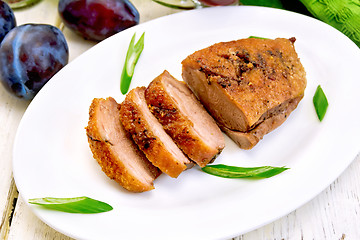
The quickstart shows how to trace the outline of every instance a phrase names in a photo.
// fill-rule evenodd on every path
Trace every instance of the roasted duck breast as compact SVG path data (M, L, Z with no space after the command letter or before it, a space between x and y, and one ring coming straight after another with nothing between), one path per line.
M175 178L189 166L186 165L191 165L190 161L177 146L171 138L165 131L162 126L156 118L150 111L145 100L145 87L139 87L130 91L121 105L120 113L120 117L125 129L129 132L136 143L145 154L150 161L163 172L170 176Z
M139 149L130 136L125 130L122 125L119 118L120 106L112 97L106 99L96 98L92 101L89 113L90 117L86 131L90 148L95 158L105 173L109 178L113 179L126 189L133 192L142 192L154 189L153 182L161 173L159 169L152 165L151 163Z
M208 111L215 119L219 125L241 148L250 149L266 134L270 132L283 123L288 116L297 106L303 97L306 86L306 74L294 47L295 38L286 39L278 38L274 40L266 39L249 38L235 41L218 43L204 49L195 52L182 61L182 76L184 80Z
M160 122L167 133L187 156L201 167L205 166L210 162L215 159L225 146L224 137L221 131L212 117L207 112L184 82L178 81L166 71L153 80L145 91L145 97L148 105L152 113Z

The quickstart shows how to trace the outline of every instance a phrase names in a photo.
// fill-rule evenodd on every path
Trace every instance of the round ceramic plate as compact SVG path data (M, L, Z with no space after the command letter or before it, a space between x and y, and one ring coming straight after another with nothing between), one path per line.
M352 140L354 135L360 136L360 125L351 123L360 118L358 107L360 101L358 71L360 52L356 45L335 29L313 18L286 11L268 8L239 6L241 7L217 7L185 12L157 19L124 31L100 43L73 61L52 78L30 104L19 126L14 146L13 159L13 171L17 186L24 199L44 197L67 197L88 196L108 203L114 207L113 211L97 214L72 214L47 210L37 206L30 206L37 216L53 228L71 237L83 239L209 239L230 238L257 228L284 216L313 198L335 180L359 153L359 144ZM218 42L246 38L252 35L269 38L284 37L296 37L295 47L306 70L308 83L303 100L283 125L268 135L252 150L240 150L230 139L226 138L226 147L215 163L220 163L245 167L268 165L289 167L290 169L272 178L260 180L225 179L206 174L196 167L184 172L175 180L163 174L155 182L155 190L144 193L130 193L108 178L94 159L88 146L85 129L88 119L88 110L93 98L105 98L111 95L120 103L124 98L119 89L121 71L129 42L135 31L138 37L145 31L145 48L137 65L131 88L148 85L150 81L166 69L177 78L181 80L181 61L193 52ZM312 98L318 84L322 86L329 100L329 109L322 123L318 121L312 102Z

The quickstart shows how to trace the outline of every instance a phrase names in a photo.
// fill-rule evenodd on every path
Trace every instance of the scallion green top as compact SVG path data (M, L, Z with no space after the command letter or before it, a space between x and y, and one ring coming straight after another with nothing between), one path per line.
M319 120L322 121L325 115L329 104L327 98L320 85L318 85L318 86L315 93L313 97L313 103Z
M136 33L135 32L130 42L127 53L121 77L120 86L121 93L125 95L128 92L132 78L134 73L135 67L142 52L144 47L144 34L146 33L143 33L137 43L135 45L135 37Z
M114 209L109 204L84 196L85 197L65 198L56 198L50 197L29 199L28 203L39 205L45 208L53 210L71 213L81 213L85 214L106 212Z
M210 165L202 168L203 171L210 174L221 177L228 178L268 178L276 175L290 168L280 167L265 166L257 167L246 168L242 167L231 166L220 164L218 165Z

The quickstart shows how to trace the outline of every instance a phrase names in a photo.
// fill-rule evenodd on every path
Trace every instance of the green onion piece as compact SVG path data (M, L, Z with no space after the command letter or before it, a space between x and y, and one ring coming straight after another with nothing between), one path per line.
M260 37L254 36L249 36L248 38L262 39L270 39L268 38Z
M161 5L171 8L185 10L189 10L194 9L197 7L201 6L201 4L199 4L195 1L185 0L180 1L178 0L153 0L153 2L155 2Z
M113 209L113 207L106 203L93 199L83 196L85 197L65 198L54 198L50 197L40 198L29 199L29 203L39 205L49 209L59 211L71 213L84 213L84 214L105 212L109 211Z
M329 105L326 97L320 85L318 85L318 86L315 93L313 97L313 102L318 118L320 121L320 123L323 119L327 110L328 105Z
M8 0L6 1L5 1L13 10L22 8L31 6L35 4L41 0L17 0L19 1L13 0Z
M122 72L120 85L120 89L122 94L126 94L128 92L129 88L134 72L135 66L143 50L144 46L144 32L136 44L135 43L135 34L136 36L135 32L130 42L126 57L124 66Z
M202 168L203 171L210 174L221 177L228 178L268 178L276 175L290 168L280 167L265 166L248 168L241 167L231 166L220 164L218 165L210 165Z

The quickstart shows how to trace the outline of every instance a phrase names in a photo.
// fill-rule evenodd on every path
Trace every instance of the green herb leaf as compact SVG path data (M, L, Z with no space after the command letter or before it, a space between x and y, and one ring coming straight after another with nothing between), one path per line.
M124 66L122 72L120 86L121 93L125 95L128 92L130 85L134 72L135 67L144 47L144 32L136 44L135 43L135 34L136 36L135 32L130 42L125 61Z
M326 113L328 105L329 105L326 97L320 85L319 84L314 95L313 99L313 103L319 120L322 121Z
M202 168L203 171L210 174L221 177L228 178L268 178L276 175L290 168L281 167L263 166L259 167L247 168L241 167L231 166L220 164L218 165L210 165Z
M29 7L35 4L41 0L7 0L4 2L7 2L11 9L12 8L13 10L22 8Z
M181 0L183 1L175 0L152 0L155 2L161 5L172 8L177 9L188 10L193 9L199 6L201 6L201 4L200 4L195 1L185 0L187 1Z
M72 213L84 213L84 214L105 212L109 211L113 209L109 204L93 199L83 196L85 197L65 198L54 198L50 197L40 198L29 199L29 203L39 205L49 209L65 212Z
M248 38L262 39L270 39L268 38L260 37L254 36L249 36Z

